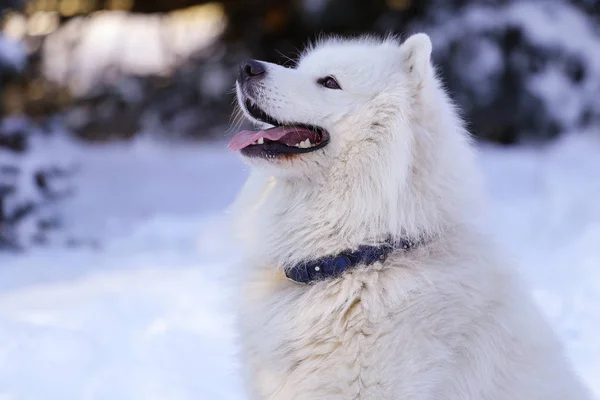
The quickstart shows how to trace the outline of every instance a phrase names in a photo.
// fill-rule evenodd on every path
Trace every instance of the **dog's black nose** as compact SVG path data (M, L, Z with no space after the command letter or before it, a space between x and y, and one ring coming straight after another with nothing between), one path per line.
M239 76L240 80L249 80L249 79L262 77L266 74L266 70L264 64L258 61L254 60L247 60L241 64L239 72Z

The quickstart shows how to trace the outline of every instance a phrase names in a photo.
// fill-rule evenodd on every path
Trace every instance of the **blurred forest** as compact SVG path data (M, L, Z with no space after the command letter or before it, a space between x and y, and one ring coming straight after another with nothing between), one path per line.
M0 247L13 247L18 241L15 227L42 207L70 193L68 178L74 171L45 154L42 163L32 163L35 141L58 134L91 142L126 140L142 133L167 140L222 139L229 125L233 97L231 92L238 63L249 57L287 64L308 41L324 34L398 33L404 35L419 31L428 32L433 39L435 63L476 138L506 145L548 141L563 133L598 125L600 110L600 0L225 0L212 2L184 0L2 0L0 10ZM29 235L43 244L46 232L60 225L51 212L34 218Z

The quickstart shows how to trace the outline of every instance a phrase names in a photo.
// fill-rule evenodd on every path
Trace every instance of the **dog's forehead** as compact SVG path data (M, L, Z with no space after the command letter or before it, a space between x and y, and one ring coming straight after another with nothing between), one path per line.
M358 42L342 43L333 42L319 45L305 53L299 61L297 68L302 71L315 74L350 73L355 70L358 73L365 72L370 69L374 69L378 65L384 65L396 58L396 53L398 49L397 45L385 42L373 43Z

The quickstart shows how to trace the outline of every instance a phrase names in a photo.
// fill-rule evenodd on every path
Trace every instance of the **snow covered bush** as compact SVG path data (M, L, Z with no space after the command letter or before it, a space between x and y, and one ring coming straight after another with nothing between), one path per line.
M33 244L44 244L50 241L53 234L60 225L60 211L56 206L57 202L69 194L72 190L68 177L73 173L73 166L68 164L68 160L62 159L60 153L52 151L56 142L60 125L50 122L42 126L38 126L25 117L3 118L0 124L0 249L26 247Z
M25 65L26 59L24 49L20 43L7 38L0 33L0 86L6 77L6 76L14 74L23 69Z
M60 156L52 151L52 146L61 134L63 129L57 118L52 116L47 116L42 123L34 123L30 117L5 115L7 111L0 107L0 249L14 249L27 246L35 243L40 244L49 242L52 234L60 224L60 213L55 207L55 203L70 192L68 177L72 168ZM0 92L10 82L24 72L26 65L26 54L23 46L0 35Z
M431 12L412 27L429 32L436 47L435 56L446 83L465 114L473 130L478 136L504 143L514 143L524 138L547 139L565 131L576 130L600 121L600 33L597 16L583 6L593 2L585 1L547 1L510 1L462 2L440 2L439 7L430 7Z
M231 111L231 97L227 92L231 89L237 62L212 62L207 60L203 63L195 63L180 67L167 77L155 76L134 76L122 77L114 82L103 82L76 98L64 113L67 128L76 135L87 140L106 140L118 138L129 138L139 133L152 134L164 139L220 137L226 129Z
M42 70L45 77L70 89L75 101L65 114L68 128L78 136L94 140L130 137L140 132L150 132L169 137L203 137L216 130L222 133L229 117L231 100L227 93L231 88L240 53L226 53L223 43L218 40L225 27L223 11L215 2L191 8L185 12L146 15L120 12L104 12L72 19L46 38L42 51Z

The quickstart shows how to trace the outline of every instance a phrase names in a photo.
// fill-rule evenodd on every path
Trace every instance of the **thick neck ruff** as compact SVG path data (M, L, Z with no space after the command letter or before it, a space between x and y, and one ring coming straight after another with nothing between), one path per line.
M389 240L379 246L362 245L353 251L349 250L342 252L334 256L329 256L314 260L301 262L290 268L286 269L286 274L287 278L297 283L306 284L325 279L337 277L341 275L346 271L362 264L369 265L378 262L384 262L390 253L397 249L404 251L409 251L417 245L417 242L406 239L401 239L396 242Z

